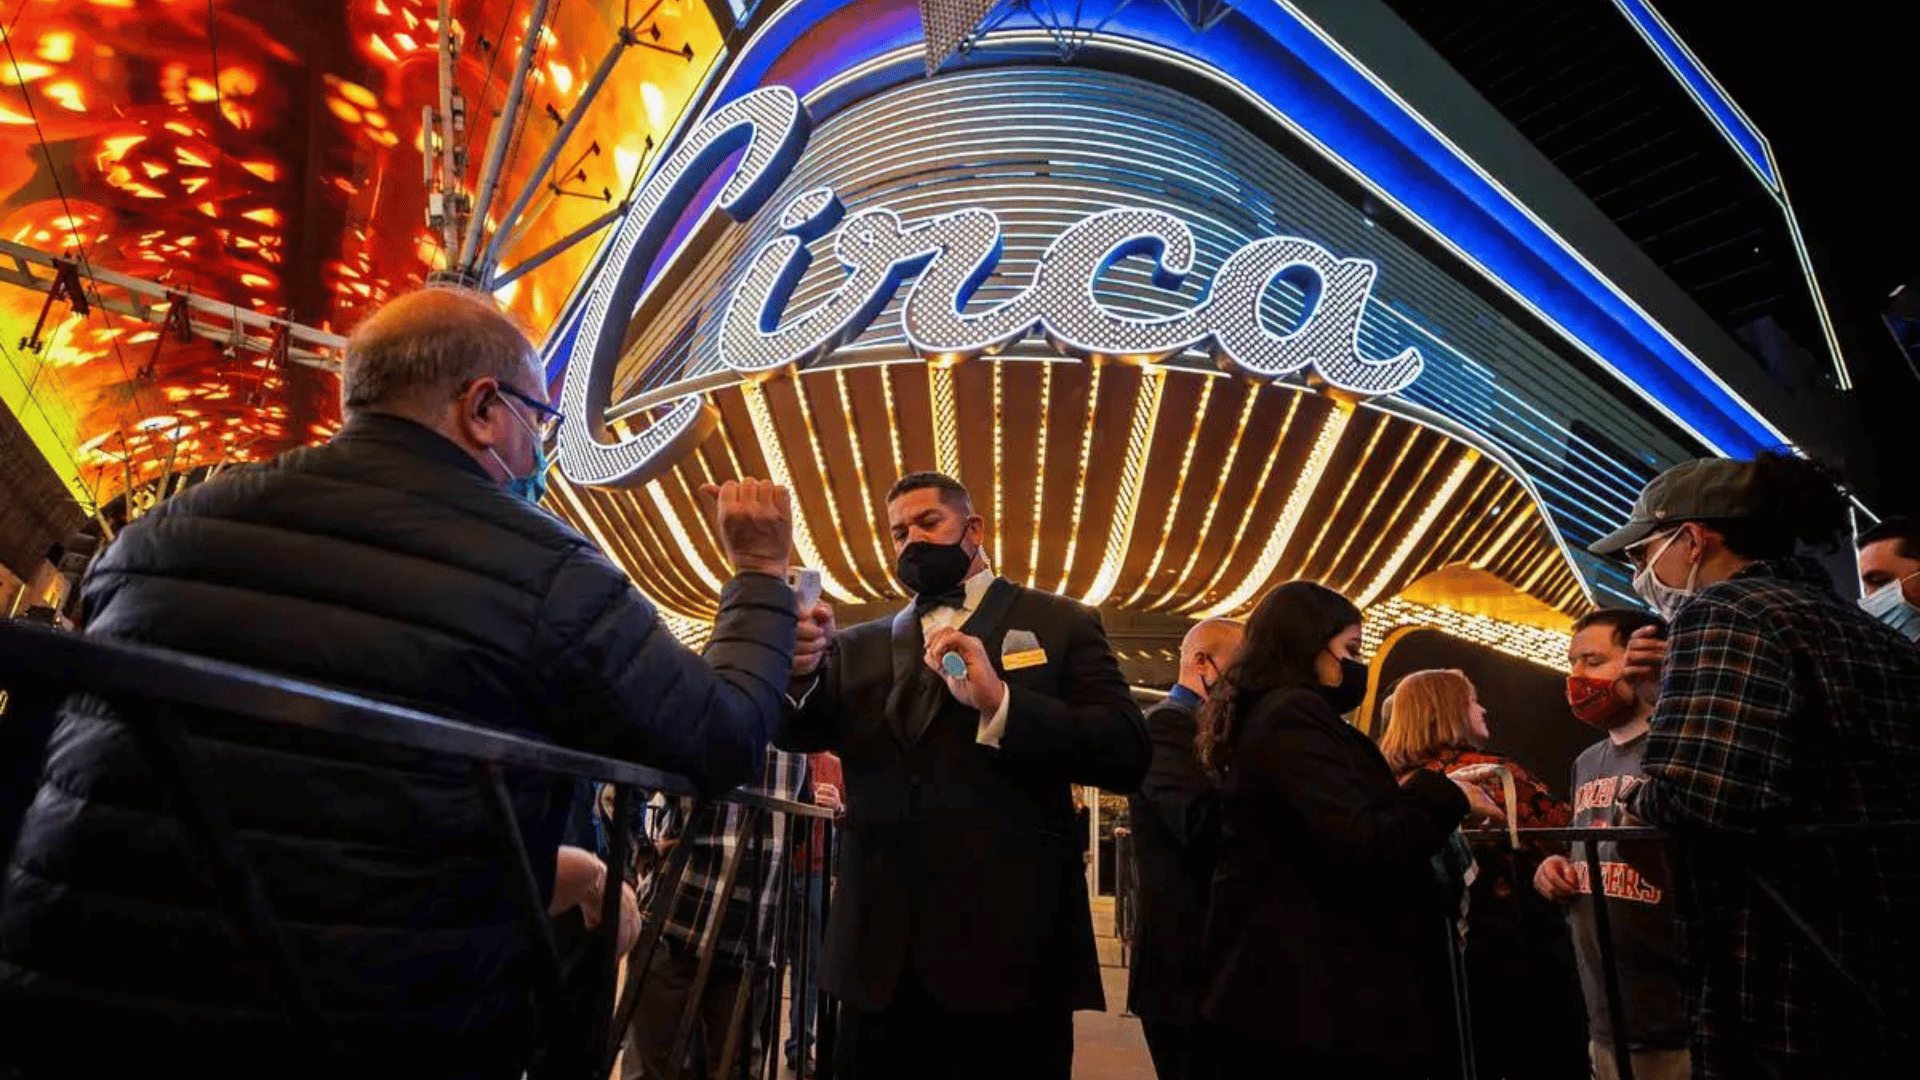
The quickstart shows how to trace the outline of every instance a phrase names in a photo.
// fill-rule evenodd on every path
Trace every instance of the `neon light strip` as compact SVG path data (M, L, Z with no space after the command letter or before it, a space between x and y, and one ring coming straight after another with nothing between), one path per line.
M1355 460L1357 467L1343 475L1339 492L1326 512L1319 517L1320 524L1293 572L1297 575L1314 575L1320 549L1332 531L1332 525L1340 516L1355 490L1355 481L1360 467L1373 459L1375 452L1391 425L1384 423L1377 423Z
M1381 536L1365 534L1366 522L1370 521L1390 491L1399 490L1398 499L1387 519L1390 528L1399 521L1420 490L1420 483L1446 450L1446 444L1435 439L1409 482L1396 485L1393 481L1422 441L1420 431L1406 432L1398 451L1379 483L1373 486L1365 507L1352 517L1358 526L1345 531L1339 546L1326 561L1321 581L1345 595L1351 595L1356 583L1351 573L1336 586L1331 579L1334 572L1345 564L1355 545L1365 536L1369 554L1377 553L1381 546ZM1371 463L1372 451L1370 447L1354 470L1356 481L1359 472ZM1361 567L1355 569L1354 574L1364 571L1365 558ZM1382 436L1389 425L1381 424ZM1322 528L1325 534L1331 522ZM1347 496L1343 493L1341 504Z
M1660 337L1680 357L1693 367L1695 375L1714 386L1780 443L1790 441L1767 418L1743 398L1624 291L1403 98L1288 0L1280 0L1281 5L1309 32L1440 145L1569 258ZM1708 437L1681 418L1639 381L1629 378L1601 352L1505 282L1503 278L1464 251L1441 230L1410 209L1297 124L1282 118L1281 122L1309 141L1332 161L1407 216L1456 255L1480 270L1486 278L1559 332L1658 411L1722 455L1728 452L1720 441Z
M1371 583L1354 598L1356 606L1365 608L1381 594L1404 565L1417 545L1424 540L1445 508L1472 472L1479 459L1478 453L1468 450L1456 465L1440 489L1427 504L1413 526L1405 532L1391 557L1380 569Z
M1565 671L1570 638L1568 634L1461 611L1446 605L1429 605L1393 598L1364 609L1362 650L1369 655L1376 654L1386 639L1398 630L1429 628L1561 672Z
M1288 410L1271 445L1258 482L1253 490L1256 498L1272 482L1274 469L1291 430L1292 425L1301 403L1307 396L1306 392L1295 390L1290 396ZM1212 574L1201 588L1192 593L1192 599L1183 607L1182 611L1190 611L1204 602L1204 598L1214 591L1232 561L1230 557L1219 560ZM1242 512L1239 516L1239 522L1227 550L1231 552L1239 550L1252 521L1252 513Z
M1840 390L1852 390L1853 383L1824 294L1769 143L1744 112L1647 0L1614 0L1620 10L1704 112L1780 202L1800 266L1813 294L1814 306L1835 365Z
M1071 512L1067 546L1060 578L1053 591L1058 594L1067 595L1069 580L1074 564L1082 516L1086 498L1090 458L1095 434L1101 377L1105 362L1089 362L1089 386L1086 418L1080 443L1073 507Z
M1041 384L1034 494L1035 518L1030 538L1028 578L1038 575L1041 529L1039 523L1041 515L1045 513L1045 484L1047 469L1047 446L1051 401L1052 363L1041 365Z
M1002 366L998 361L989 361L991 365L991 423L990 434L992 446L992 517L989 523L991 539L989 551L1000 552L1004 536L1004 524L1003 411L1004 406Z
M867 578L858 560L853 558L833 485L828 475L825 455L802 380L803 376L793 380L793 390L798 410L811 452L822 483L820 493L827 506L834 537L839 538L842 549L863 592L859 598L866 601L882 599L889 594L884 584L877 588Z
M1778 190L1778 174L1770 146L1756 127L1661 16L1644 0L1614 0L1616 6L1715 125L1770 190Z
M1120 602L1122 607L1132 609L1149 588L1164 563L1170 536L1193 464L1206 414L1216 382L1210 379L1204 381L1200 399L1193 413L1193 426L1185 445L1173 490L1164 502L1162 522L1159 539L1149 566L1126 599ZM1157 375L1157 381L1164 385L1165 374Z
M1082 601L1096 608L1108 600L1118 582L1130 544L1148 453L1151 448L1165 375L1165 371L1155 368L1141 369L1141 380L1135 404L1113 517L1101 565L1092 587Z
M1196 619L1205 619L1237 612L1248 606L1276 570L1303 515L1352 416L1350 408L1337 402L1323 422L1312 449L1302 467L1279 517L1264 543L1260 555L1236 589L1221 601L1194 613Z
M900 428L893 384L891 376L891 364L880 366L880 375L885 403L893 465L895 471L894 480L904 475L907 471L900 437Z
M1220 503L1226 482L1235 466L1252 416L1261 396L1262 386L1255 384L1247 387L1248 392L1226 457L1218 472L1200 524L1186 561L1176 576L1175 585L1149 607L1155 609L1164 609L1171 605L1173 599L1187 584L1199 557L1202 546L1209 534Z
M772 481L792 491L793 481L763 389L758 383L748 382L741 385L741 391L750 419L763 452ZM802 565L820 570L823 592L836 599L850 599L859 596L835 579L825 566L819 549L815 543L805 514L796 512L793 521L793 545Z
M846 368L833 371L842 413L846 420L860 498L860 505L876 522L884 517L884 509L874 507L875 490L870 484L864 462L859 425L855 422ZM882 550L880 541L881 533L878 528L870 528L868 534L874 541L874 551L879 566L886 567L892 564L890 556ZM882 596L893 595L891 587L878 590Z
M935 362L926 368L930 385L933 417L936 469L949 476L960 480L957 427L957 408L954 389L954 374L951 365Z
M710 568L696 546L675 509L664 493L660 481L656 480L645 485L645 489L683 556L701 583L717 597L723 587L723 582Z

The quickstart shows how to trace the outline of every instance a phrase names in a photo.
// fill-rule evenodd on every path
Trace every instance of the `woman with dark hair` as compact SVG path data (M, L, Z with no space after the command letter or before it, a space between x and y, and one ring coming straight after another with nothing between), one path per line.
M1849 1078L1911 1075L1920 959L1920 833L1891 823L1920 821L1920 655L1905 638L1838 595L1825 569L1795 551L1801 543L1834 548L1848 524L1847 497L1827 471L1807 459L1769 452L1750 462L1702 459L1669 469L1643 490L1627 524L1591 547L1598 554L1625 554L1635 566L1635 591L1672 620L1662 683L1642 761L1647 778L1625 801L1626 810L1674 834L1690 871L1679 876L1698 1011L1692 1036L1695 1077ZM1642 630L1629 647L1629 677L1645 680L1660 672L1660 644ZM1807 827L1828 827L1827 835L1806 837Z
M1496 805L1478 788L1423 769L1401 785L1374 742L1341 718L1362 704L1368 671L1358 658L1362 616L1346 598L1313 582L1295 581L1272 589L1251 615L1242 651L1207 704L1199 726L1199 753L1222 782L1222 860L1214 882L1205 946L1211 979L1202 1012L1213 1033L1222 1076L1424 1077L1435 1072L1436 1049L1452 1045L1437 1028L1448 1007L1445 939L1448 926L1431 860L1465 818L1499 818Z

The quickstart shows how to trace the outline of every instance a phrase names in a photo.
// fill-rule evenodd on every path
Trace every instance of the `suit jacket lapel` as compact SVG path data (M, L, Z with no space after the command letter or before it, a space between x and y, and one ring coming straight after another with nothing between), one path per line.
M1019 586L1003 578L996 577L988 587L979 604L961 628L962 632L988 644L1002 627L1020 590Z

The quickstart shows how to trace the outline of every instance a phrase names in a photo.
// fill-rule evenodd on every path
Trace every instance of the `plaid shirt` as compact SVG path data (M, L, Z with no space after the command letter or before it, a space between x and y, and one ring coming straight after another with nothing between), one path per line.
M1914 928L1920 925L1920 849L1911 833L1816 840L1785 838L1784 826L1920 819L1920 650L1836 595L1825 571L1810 559L1760 561L1691 599L1673 622L1662 690L1645 753L1646 782L1630 797L1631 812L1676 834L1686 867L1680 893L1695 997L1695 1079L1755 1076L1746 1049L1826 1063L1878 1043L1910 1017ZM1875 1025L1863 998L1788 920L1759 884L1762 880L1798 911L1846 970L1872 990L1896 1018L1890 1026Z
M764 812L759 819L760 845L745 852L726 903L715 955L735 966L745 966L750 929L758 927L760 959L770 958L791 828L783 816ZM716 908L720 906L719 887L727 862L735 847L747 839L744 829L748 810L733 803L716 803L690 841L691 851L684 881L662 929L663 937L686 948L697 948ZM754 790L784 800L806 802L807 756L770 750L762 785ZM682 800L654 794L647 802L646 835L654 844L681 838L689 805Z

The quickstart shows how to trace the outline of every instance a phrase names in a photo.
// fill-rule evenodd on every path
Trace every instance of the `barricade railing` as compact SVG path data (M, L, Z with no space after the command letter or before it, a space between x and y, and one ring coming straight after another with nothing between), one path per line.
M1530 845L1538 848L1567 846L1570 858L1578 861L1587 874L1587 890L1579 895L1590 902L1617 1076L1622 1080L1634 1080L1631 1034L1609 905L1616 899L1608 895L1600 843L1659 842L1669 854L1669 883L1676 886L1689 872L1685 848L1664 830L1643 825L1614 827L1491 829L1463 831L1476 852L1496 848L1511 854ZM1757 867L1745 871L1759 893L1843 981L1859 992L1863 1004L1883 1018L1890 1014L1871 986L1848 968L1833 948ZM1841 823L1779 827L1770 835L1780 841L1816 841L1896 835L1920 836L1920 820L1867 823ZM1476 1080L1472 1033L1471 1004L1467 994L1459 938L1450 915L1446 929L1448 951L1454 978L1454 1004L1462 1080ZM1533 890L1532 878L1516 873L1514 903L1521 902L1520 890Z
M749 847L765 856L765 823L776 818L820 826L824 864L832 872L836 816L828 810L746 789L710 797L677 775L218 661L7 620L0 622L0 872L9 867L65 700L78 692L106 701L130 730L147 765L171 788L186 836L201 846L211 883L227 916L261 960L266 992L293 1025L313 1037L295 1045L334 1050L324 1010L311 992L218 790L186 737L201 716L302 729L347 743L409 751L468 765L474 795L488 812L514 901L524 914L538 969L534 991L543 1047L528 1072L536 1080L603 1080L613 1068L644 977L685 880L693 843L677 843L657 868L625 991L616 997L622 957L616 954L623 895L615 882L631 876L635 853L628 830L640 792L657 792L690 800L685 837L727 804L741 808L742 843L733 843L717 889L723 898L734 887ZM609 877L598 924L576 957L563 957L507 787L507 769L614 786L614 806L605 859ZM753 972L770 973L765 1005L754 1019L768 1050L751 1075L769 1080L778 1074L781 978L789 964L817 965L819 942L810 928L824 925L831 890L822 890L819 911L791 909L793 859L760 860L780 882L780 901L748 931L747 968L719 1054L730 1078L752 1031L745 1023ZM672 1069L682 1072L727 905L721 902L701 930L696 975L673 1042ZM814 994L821 1076L831 1080L833 1027L825 994ZM586 993L571 997L566 983L582 966L592 976ZM555 1044L568 1031L585 1045ZM801 1053L800 1077L815 1075Z
M1130 828L1115 830L1114 841L1115 889L1114 932L1120 948L1120 962L1122 967L1129 967L1138 909L1138 876L1134 858L1132 833Z

